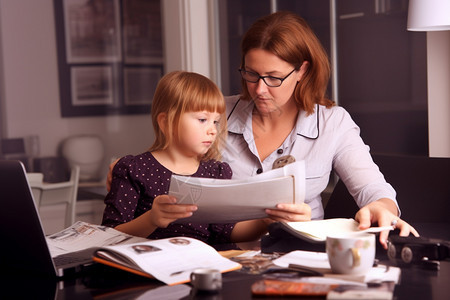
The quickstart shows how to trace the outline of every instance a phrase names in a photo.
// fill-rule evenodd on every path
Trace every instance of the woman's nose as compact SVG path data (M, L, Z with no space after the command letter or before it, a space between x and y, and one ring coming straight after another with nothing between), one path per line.
M267 86L263 79L261 77L258 82L256 84L256 92L259 94L261 94L267 91Z

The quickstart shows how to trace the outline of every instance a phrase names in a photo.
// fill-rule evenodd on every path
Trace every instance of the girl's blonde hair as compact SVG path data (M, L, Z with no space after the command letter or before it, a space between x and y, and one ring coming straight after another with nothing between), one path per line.
M158 83L154 96L152 104L152 120L156 138L154 144L151 146L150 151L166 149L174 140L175 136L182 136L182 130L179 126L180 117L184 113L201 111L216 112L221 114L216 139L207 153L200 157L199 160L203 160L214 159L218 160L221 158L220 151L227 135L225 112L226 108L223 95L215 83L206 77L197 73L182 71L175 71L165 75ZM164 133L158 123L158 117L162 113L166 114Z

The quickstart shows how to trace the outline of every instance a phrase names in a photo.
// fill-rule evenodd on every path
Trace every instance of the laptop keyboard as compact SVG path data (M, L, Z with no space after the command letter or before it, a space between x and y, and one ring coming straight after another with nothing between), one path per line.
M80 251L68 253L54 257L53 260L55 265L57 266L61 266L75 264L79 263L80 264L92 262L92 258L93 252L97 249L91 248Z
M90 258L84 257L80 257L68 255L60 255L62 256L58 256L53 259L56 266L59 266L73 264L85 262L87 262L91 259Z

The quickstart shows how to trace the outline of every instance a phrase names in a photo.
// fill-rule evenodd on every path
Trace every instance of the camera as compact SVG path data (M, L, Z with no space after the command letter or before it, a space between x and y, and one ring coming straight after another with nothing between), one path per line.
M423 237L419 237L409 236L405 237L399 236L391 236L388 240L388 248L387 253L390 260L396 264L402 266L415 265L419 265L423 267L434 269L439 269L439 261L450 258L450 242L442 240Z

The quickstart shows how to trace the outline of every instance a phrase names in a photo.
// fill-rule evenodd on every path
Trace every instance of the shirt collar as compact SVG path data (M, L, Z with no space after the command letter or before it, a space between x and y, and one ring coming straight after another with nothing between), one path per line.
M239 99L235 104L227 118L228 127L228 131L237 134L243 134L246 127L251 128L251 116L253 109L254 105L253 101L248 101Z
M228 116L228 131L232 133L239 134L243 134L246 129L251 129L251 117L254 105L253 101L247 101L239 99L235 104ZM317 139L319 135L319 112L320 106L316 105L313 114L307 115L305 111L300 111L297 121L295 130L298 135L311 139Z
M317 139L319 136L319 115L320 105L316 104L313 113L309 115L304 111L300 111L299 116L297 120L296 129L297 135L299 135L311 139Z

